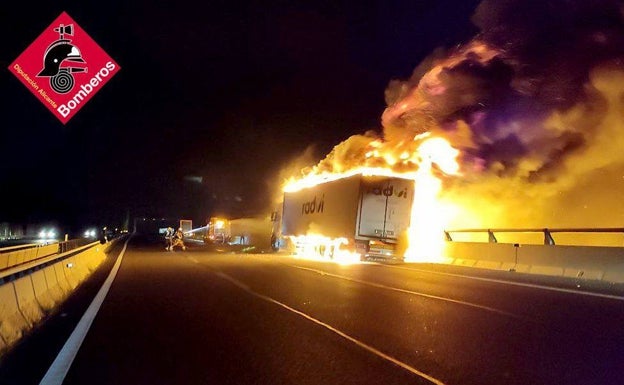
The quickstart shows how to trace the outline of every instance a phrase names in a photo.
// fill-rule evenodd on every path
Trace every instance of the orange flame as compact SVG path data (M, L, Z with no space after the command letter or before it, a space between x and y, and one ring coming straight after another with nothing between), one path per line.
M409 244L404 257L405 261L416 262L441 262L444 243L443 233L450 219L450 209L437 199L442 187L441 180L432 173L432 167L434 163L446 174L457 174L460 169L456 159L460 152L455 149L444 138L434 137L426 140L419 146L418 151L422 160L419 170L415 178L415 191L408 234L408 240Z
M361 258L360 254L350 250L346 247L349 243L348 239L344 238L336 238L334 239L317 234L309 234L300 236L291 236L290 240L297 247L296 254L297 258L327 261L332 261L344 265L359 263Z
M355 175L397 177L415 180L415 193L411 216L411 224L408 234L408 247L404 257L406 261L426 261L435 262L441 260L441 253L444 239L443 232L449 218L450 210L438 201L437 197L441 189L441 180L433 174L434 166L444 174L456 175L460 169L456 159L460 152L453 148L445 138L431 136L430 132L416 136L412 143L400 143L393 148L390 143L379 140L370 140L362 153L363 157L359 159L350 159L351 164L340 163L340 159L328 157L301 179L290 179L283 187L283 192L292 192ZM331 239L318 234L308 234L304 236L291 237L293 244L298 245L297 254L302 257L326 260L330 257L342 263L354 263L360 259L360 255L343 247L349 243L347 239Z

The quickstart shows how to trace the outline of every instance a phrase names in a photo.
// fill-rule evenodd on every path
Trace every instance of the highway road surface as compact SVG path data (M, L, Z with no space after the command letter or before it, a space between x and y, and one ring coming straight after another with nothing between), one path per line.
M219 247L193 244L185 251L166 252L161 241L137 235L131 238L111 287L87 330L84 339L74 348L77 352L60 378L41 383L88 384L398 384L624 384L624 297L620 288L598 287L603 293L585 292L585 285L572 280L547 282L508 273L412 264L361 264L348 266L296 259L282 254L238 254ZM0 362L0 384L39 384L47 373L57 370L68 350L66 342L114 266L124 242L118 245L103 268L70 299L67 304Z

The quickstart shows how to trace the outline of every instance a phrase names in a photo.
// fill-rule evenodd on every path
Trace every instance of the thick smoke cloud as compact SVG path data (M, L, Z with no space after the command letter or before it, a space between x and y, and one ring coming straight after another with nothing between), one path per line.
M537 174L550 168L568 152L574 151L585 144L584 132L578 132L572 128L559 133L556 139L542 124L554 111L564 111L591 98L587 89L591 70L602 63L620 60L624 55L624 19L622 3L618 1L552 1L538 2L486 0L477 8L473 20L481 29L479 36L446 57L429 59L424 64L431 67L425 73L420 67L407 82L392 82L386 94L390 105L382 117L386 138L408 137L423 131L440 130L452 137L458 133L460 124L469 125L472 144L466 153L487 168L506 173L529 172L519 167L525 158L530 155L536 163L530 173ZM595 126L588 124L585 130L592 130Z
M445 137L462 152L463 176L446 180L445 199L458 205L455 226L604 226L624 223L624 205L616 195L624 193L620 171L624 169L624 115L624 1L553 0L541 2L514 0L485 0L477 8L472 20L482 31L473 40L447 54L436 52L422 63L407 81L392 81L385 94L388 106L382 118L386 140L408 140L419 133L428 131Z
M312 169L311 173L338 172L361 165L390 167L399 172L417 169L419 162L409 157L407 161L386 163L387 156L369 156L375 147L380 153L413 154L424 134L445 137L460 152L461 174L444 177L441 199L455 215L448 228L475 227L487 228L502 227L579 227L624 226L624 66L624 0L549 0L543 1L505 0L484 0L475 11L472 20L481 30L472 40L450 50L438 49L417 66L409 80L392 80L384 94L388 105L382 116L383 137L368 134L349 138Z

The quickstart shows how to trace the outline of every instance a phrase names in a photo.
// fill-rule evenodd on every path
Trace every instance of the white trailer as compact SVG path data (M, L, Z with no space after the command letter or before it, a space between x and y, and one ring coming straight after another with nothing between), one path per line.
M366 176L358 174L352 176L321 184L294 192L285 192L281 222L281 237L293 237L313 234L331 238L346 238L353 243L356 251L364 258L402 258L402 244L410 223L411 211L414 194L414 180L395 177Z

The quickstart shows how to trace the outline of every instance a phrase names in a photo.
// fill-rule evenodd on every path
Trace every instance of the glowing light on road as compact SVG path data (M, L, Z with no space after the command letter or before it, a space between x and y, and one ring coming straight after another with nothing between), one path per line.
M347 238L331 238L316 234L310 234L306 235L289 237L297 249L296 255L298 258L334 262L345 265L359 263L361 259L361 255L353 250Z

